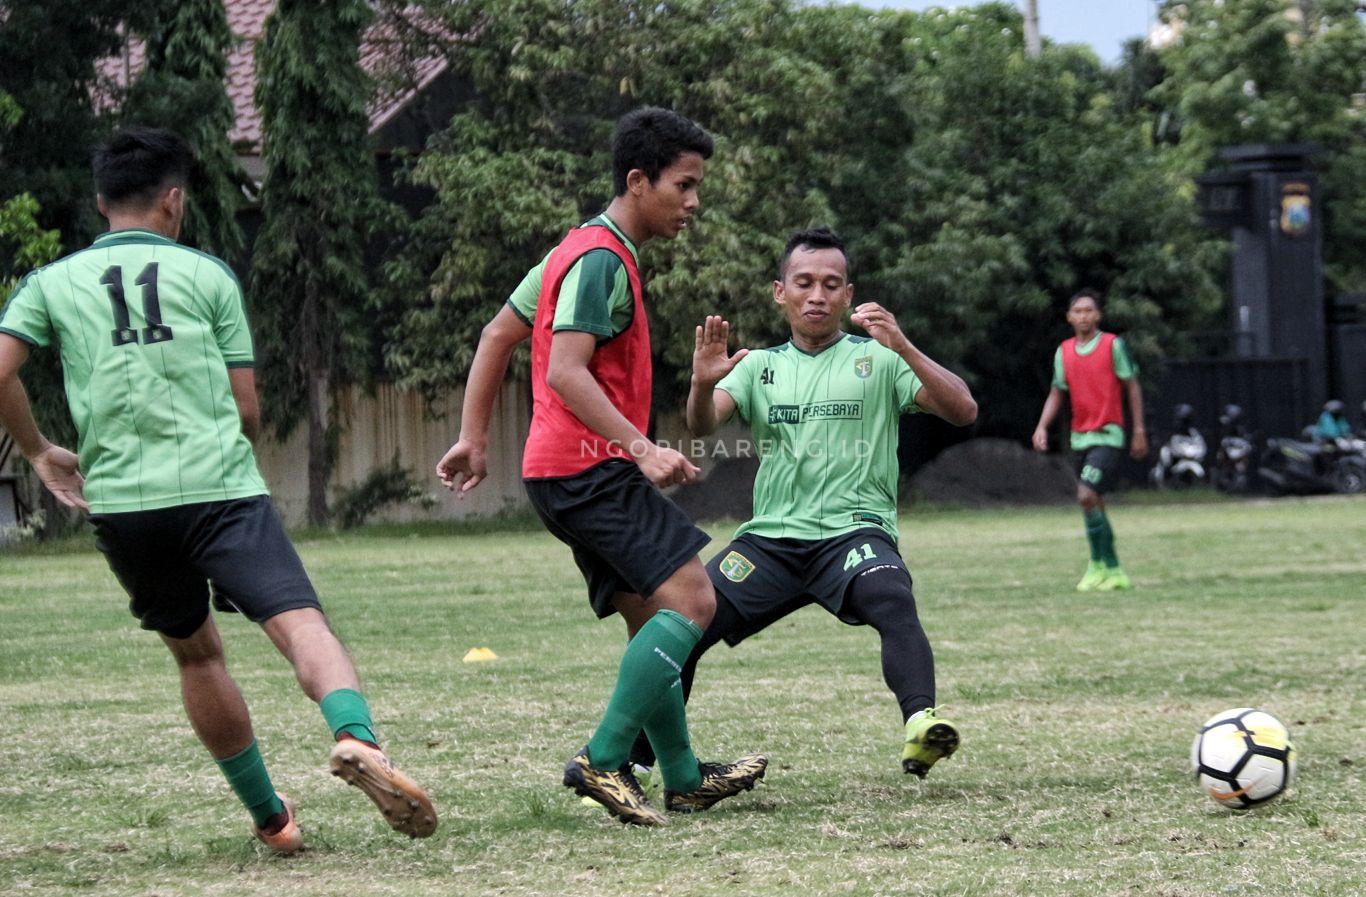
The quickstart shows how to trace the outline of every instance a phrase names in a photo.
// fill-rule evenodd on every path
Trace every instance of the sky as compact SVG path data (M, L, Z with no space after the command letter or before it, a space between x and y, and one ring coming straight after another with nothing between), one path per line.
M1037 0L1041 35L1055 43L1078 43L1090 45L1104 63L1112 65L1120 62L1122 44L1132 37L1144 37L1156 20L1157 3L1152 0ZM977 5L963 0L859 0L860 5L917 11L936 6L948 7ZM1025 0L1014 0L1014 5L1023 11Z

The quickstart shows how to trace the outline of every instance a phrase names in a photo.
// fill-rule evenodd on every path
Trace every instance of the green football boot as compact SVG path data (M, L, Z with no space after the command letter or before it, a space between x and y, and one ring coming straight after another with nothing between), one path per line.
M936 708L930 708L913 716L905 723L905 741L902 756L903 771L923 779L931 767L939 760L950 756L959 748L960 738L957 728L952 722L936 717Z
M1095 588L1098 591L1109 591L1130 590L1132 586L1131 580L1120 566L1105 569L1103 578Z
M1097 589L1104 580L1106 575L1106 569L1102 561L1090 561L1083 576L1076 586L1076 591L1092 591Z

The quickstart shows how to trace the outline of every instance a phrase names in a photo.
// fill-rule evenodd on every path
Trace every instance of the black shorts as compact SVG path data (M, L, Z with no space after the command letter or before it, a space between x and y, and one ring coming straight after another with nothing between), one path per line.
M588 585L590 602L599 619L614 614L613 596L618 592L636 593L647 599L674 573L692 560L711 538L695 526L685 512L662 494L632 462L612 459L574 476L523 480L531 503L550 532L572 549L573 557Z
M184 505L156 510L91 515L97 545L130 597L130 610L143 627L177 639L189 637L204 623L209 611L210 585L214 588L216 606L239 611L257 624L287 610L309 607L321 609L317 595L266 494L246 498Z
M1115 487L1117 473L1123 456L1122 449L1110 446L1094 446L1076 454L1076 472L1079 480L1098 494L1103 494Z
M714 587L748 623L745 627L724 637L732 646L784 616L810 603L819 603L846 623L857 626L861 622L841 610L850 585L856 577L877 569L895 568L911 577L892 539L881 528L865 527L825 541L741 535L713 558L706 567Z

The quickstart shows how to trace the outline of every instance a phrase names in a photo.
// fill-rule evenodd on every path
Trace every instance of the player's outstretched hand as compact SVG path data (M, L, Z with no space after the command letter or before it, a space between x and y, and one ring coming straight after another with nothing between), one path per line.
M485 447L465 440L459 440L443 455L436 468L436 475L448 490L454 491L458 489L460 498L473 489L487 476L487 460Z
M43 483L63 505L81 510L88 510L89 506L83 495L84 478L79 469L79 459L73 452L55 445L51 445L42 452L30 459L31 465Z
M1031 442L1035 451L1043 453L1048 451L1048 436L1047 432L1044 428L1040 427L1033 432Z
M704 324L695 328L695 347L693 359L693 373L698 382L704 385L713 386L732 370L739 361L748 354L749 349L740 349L733 355L727 355L730 329L729 322L718 315L708 315L704 320Z
M876 341L893 351L899 352L910 342L899 327L894 315L873 301L857 305L850 319L853 323L861 327Z
M654 445L635 460L641 470L652 483L661 488L673 485L694 482L701 470L694 465L683 455L676 450Z

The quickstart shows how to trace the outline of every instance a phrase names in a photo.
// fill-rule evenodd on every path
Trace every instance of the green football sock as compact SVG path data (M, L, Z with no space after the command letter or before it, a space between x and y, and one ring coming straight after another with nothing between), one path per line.
M363 695L353 689L336 689L323 697L319 704L322 713L335 739L344 733L373 744L378 744L367 702Z
M644 729L654 751L666 788L678 792L693 791L701 785L701 776L696 755L691 748L681 682L672 687L645 723Z
M254 740L246 749L228 758L215 760L233 790L241 802L248 810L257 826L262 826L273 816L285 810L275 791L258 748Z
M626 760L635 737L680 679L680 670L702 633L697 626L678 613L666 609L658 612L645 623L630 641L621 662L615 688L602 719L588 744L589 759L595 768L606 770L616 769Z
M1094 508L1084 512L1084 522L1091 555L1091 561L1098 562L1103 561L1103 533L1109 528L1104 511L1099 508Z
M1119 562L1115 548L1114 534L1104 510L1100 510L1102 527L1100 544L1101 548L1101 559L1108 568L1119 567Z

